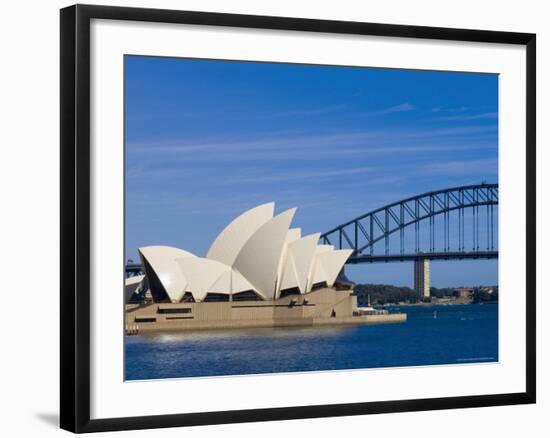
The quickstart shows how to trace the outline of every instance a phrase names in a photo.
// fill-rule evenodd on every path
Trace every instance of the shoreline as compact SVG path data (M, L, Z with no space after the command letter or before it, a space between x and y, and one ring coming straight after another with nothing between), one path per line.
M498 301L494 302L484 302L480 303L464 302L454 302L432 303L403 303L395 304L373 305L373 307L387 308L390 307L396 308L397 307L426 307L445 306L449 306L472 305L498 305Z

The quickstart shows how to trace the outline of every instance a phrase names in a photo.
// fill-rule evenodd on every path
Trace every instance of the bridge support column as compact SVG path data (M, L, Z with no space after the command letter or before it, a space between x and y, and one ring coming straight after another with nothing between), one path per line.
M417 292L419 299L428 298L430 297L430 259L421 259L419 260L415 260L414 265L414 290Z

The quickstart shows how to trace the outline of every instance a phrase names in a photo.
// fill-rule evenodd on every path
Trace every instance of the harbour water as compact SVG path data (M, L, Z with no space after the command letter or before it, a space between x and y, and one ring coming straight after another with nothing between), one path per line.
M407 322L398 324L367 325L338 327L255 329L216 331L180 332L131 336L125 338L125 380L131 380L289 372L446 364L457 364L498 361L498 304L475 305L425 306L405 306L388 310L407 313Z

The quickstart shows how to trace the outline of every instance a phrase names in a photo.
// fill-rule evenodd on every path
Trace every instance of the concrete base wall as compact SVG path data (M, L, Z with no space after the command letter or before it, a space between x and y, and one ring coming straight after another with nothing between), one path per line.
M374 324L392 322L402 322L406 320L406 314L369 315L353 316L357 310L356 297L349 291L337 291L332 288L323 288L304 295L293 295L271 301L244 301L222 302L180 303L126 304L126 334L133 334L157 331L188 330L265 327L281 327L353 324Z

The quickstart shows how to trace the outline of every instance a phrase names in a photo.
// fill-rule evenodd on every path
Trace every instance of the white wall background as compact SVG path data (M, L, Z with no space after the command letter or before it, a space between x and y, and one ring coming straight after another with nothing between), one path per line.
M2 306L0 313L0 433L4 436L54 436L66 433L57 429L58 413L58 378L59 194L59 116L59 16L58 9L72 3L57 0L46 2L32 1L4 3L0 20L0 112L0 266ZM549 323L545 320L546 290L550 287L549 268L550 257L540 250L550 244L550 233L541 226L550 220L549 192L550 176L543 173L550 163L550 154L544 146L549 142L550 92L547 79L550 75L550 11L543 1L526 0L519 2L464 0L452 2L425 0L362 1L342 0L335 2L284 0L255 1L251 0L207 0L113 1L105 0L98 3L104 4L347 20L529 32L537 32L538 58L538 118L538 322L538 405L506 407L247 424L117 433L117 436L180 436L184 433L189 437L226 436L318 436L367 435L440 437L515 436L541 437L550 435L550 381L544 368L548 366ZM17 302L19 296L33 302Z

